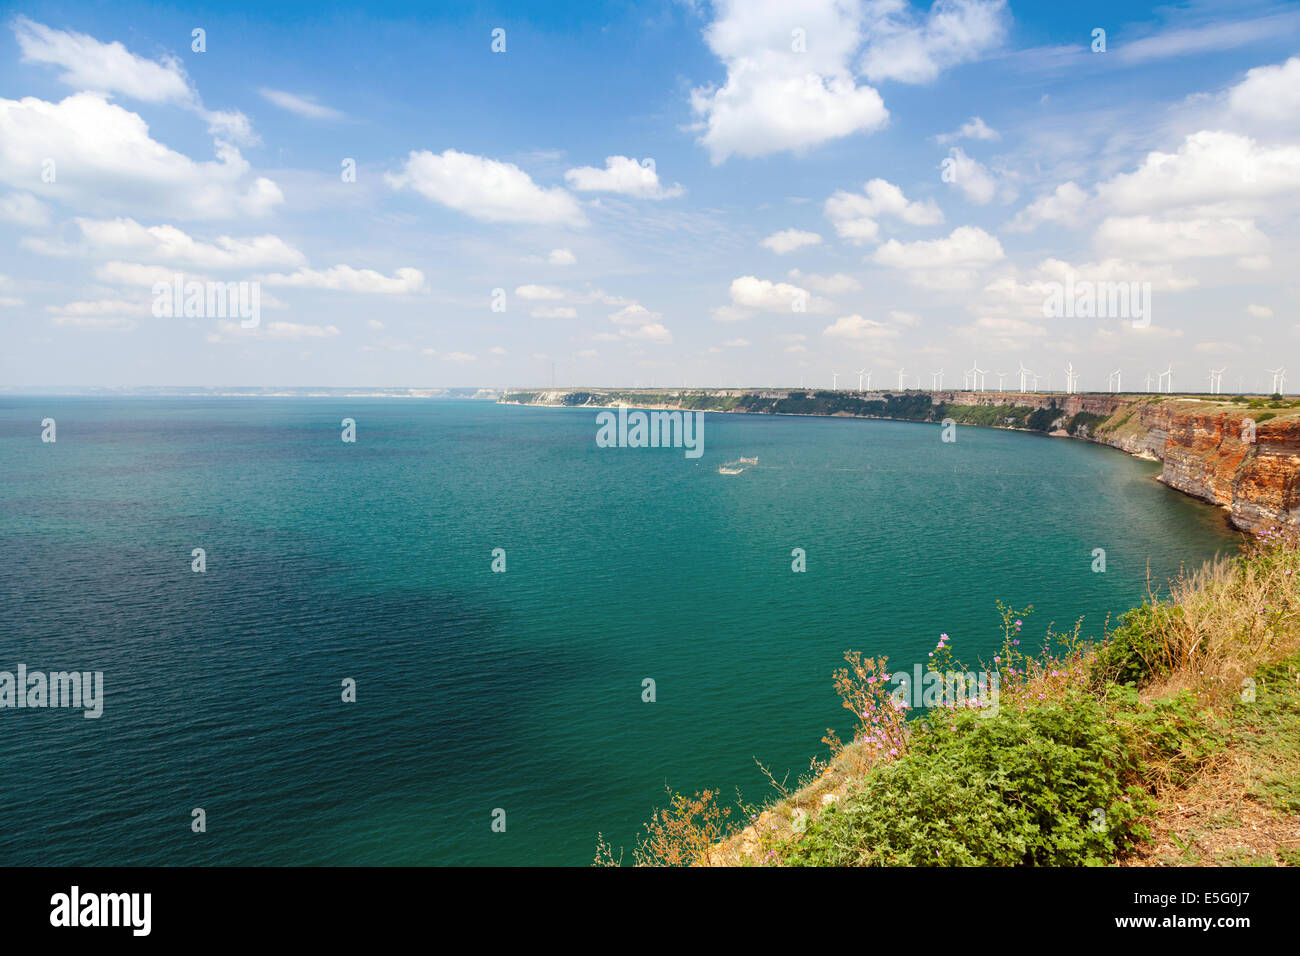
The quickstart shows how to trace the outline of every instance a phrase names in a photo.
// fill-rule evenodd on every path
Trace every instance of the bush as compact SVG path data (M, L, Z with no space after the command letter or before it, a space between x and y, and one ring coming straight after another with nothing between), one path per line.
M920 726L909 752L894 762L877 766L840 800L823 811L783 861L792 865L1099 865L1108 862L1122 846L1144 835L1135 820L1150 804L1143 791L1129 784L1141 771L1102 703L1075 691L1063 699L1023 710L1004 708L996 716L982 718L971 712L956 712Z
M1156 677L1166 676L1172 670L1165 636L1178 610L1172 605L1146 603L1130 610L1120 617L1118 627L1109 635L1109 639L1097 649L1091 666L1093 679L1100 682L1141 685Z

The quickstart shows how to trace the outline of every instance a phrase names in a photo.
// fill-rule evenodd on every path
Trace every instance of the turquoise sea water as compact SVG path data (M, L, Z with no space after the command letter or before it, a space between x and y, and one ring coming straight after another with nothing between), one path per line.
M1236 544L1218 511L1156 484L1158 467L1088 443L968 427L947 445L934 424L709 414L701 460L672 449L598 449L594 410L372 399L172 399L0 398L0 670L103 670L104 717L91 721L70 710L0 710L0 864L587 864L599 833L627 847L668 786L687 792L709 787L762 800L766 784L753 759L793 776L805 769L827 727L850 730L829 680L847 648L889 655L892 667L911 669L946 631L959 658L989 657L999 638L994 600L1035 605L1026 636L1085 617L1085 634L1140 600L1147 587ZM745 455L760 461L738 476L718 475L717 466ZM357 419L357 443L340 442L341 418ZM57 419L57 443L40 442L40 420ZM357 680L357 703L340 702L341 680ZM194 807L207 811L208 833L190 832ZM807 573L790 572L794 547L807 550ZM206 574L189 570L194 547L207 550ZM506 549L507 573L491 573L492 549ZM641 702L645 677L657 681L657 702ZM506 833L491 831L493 809L506 810ZM1106 549L1106 573L1091 571L1096 547Z

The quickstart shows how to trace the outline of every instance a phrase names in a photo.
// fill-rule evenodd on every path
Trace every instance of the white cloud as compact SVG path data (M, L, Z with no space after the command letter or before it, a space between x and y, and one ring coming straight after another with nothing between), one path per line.
M280 321L268 322L265 327L267 336L274 339L289 340L294 340L316 338L331 338L340 334L339 328L332 325L320 326Z
M121 94L145 103L178 105L194 112L207 121L211 135L240 144L255 145L259 142L247 118L238 111L215 111L206 109L177 57L166 55L155 61L130 53L120 42L104 43L89 35L53 29L20 16L11 24L21 51L23 62L55 65L64 68L58 80L74 89L108 95Z
M133 55L119 42L105 44L85 34L55 30L20 16L12 25L24 62L56 65L64 69L59 81L79 90L121 93L143 102L189 104L195 99L188 80L178 58L166 56L157 62Z
M963 226L957 228L946 238L905 243L892 239L878 248L872 257L877 263L897 268L914 269L946 268L971 266L982 267L1004 258L1004 252L997 238L977 227Z
M541 307L531 310L530 315L535 318L542 318L546 319L557 318L577 318L577 310L571 307L563 306L559 307Z
M1270 209L1269 198L1285 194L1300 194L1300 143L1272 147L1259 145L1251 138L1230 132L1203 130L1187 136L1176 153L1150 152L1135 172L1120 175L1098 186L1098 197L1115 211L1130 213L1167 209L1173 207L1212 207L1205 211L1220 216L1246 216Z
M743 338L737 338L735 339L728 340L723 343L724 347L731 348L745 348L751 345L749 341Z
M408 267L397 269L393 277L387 277L375 270L355 268L341 264L325 270L303 268L290 275L276 274L261 276L260 280L269 285L378 294L403 294L419 291L424 285L424 275L420 270Z
M627 339L650 342L656 344L671 344L673 340L670 331L660 323L653 323L633 328L621 328L618 333Z
M1168 30L1128 42L1116 48L1113 54L1127 64L1201 53L1220 52L1244 45L1273 39L1296 28L1297 20L1295 13L1289 13L1235 21L1218 21L1192 27Z
M905 243L892 239L878 248L872 258L879 264L907 271L907 280L916 285L936 289L958 290L970 287L978 278L980 270L1006 257L997 238L977 227L963 226L957 228L946 238Z
M751 276L743 276L732 281L729 290L733 308L770 312L826 312L829 306L826 301L812 296L807 290L787 283L776 283ZM734 312L730 312L720 316L715 309L715 318L725 321L746 316Z
M635 159L623 156L610 156L605 158L605 169L587 166L570 169L565 173L565 179L569 186L576 191L610 192L642 199L660 200L680 196L685 191L678 183L668 188L661 184L652 160L639 162Z
M967 199L977 204L983 205L992 201L998 193L998 185L996 179L983 164L967 155L960 147L951 147L949 151L949 159L944 163L947 181L961 191Z
M827 276L803 273L797 269L793 269L787 274L789 278L798 282L817 292L827 295L836 295L859 290L863 287L859 280L846 274L838 273Z
M101 93L77 93L55 104L31 97L18 100L0 99L0 178L12 184L27 184L32 191L90 208L115 207L185 219L218 219L265 215L284 201L277 184L262 176L249 180L250 166L233 145L217 142L217 161L196 162L153 140L142 117L106 100ZM44 184L39 181L46 160L54 158L55 183Z
M570 249L566 248L553 249L549 254L548 259L549 264L554 265L571 265L576 263L576 257Z
M963 138L986 141L1000 140L1000 134L989 126L978 116L974 116L957 130L951 133L938 135L934 138L941 145Z
M721 88L701 87L691 91L691 106L701 120L699 142L706 147L715 166L731 156L754 157L785 151L802 152L827 141L884 126L889 114L875 88L858 85L849 64L862 39L861 15L858 3L835 0L805 0L796 9L782 0L718 0L715 6L716 18L705 31L705 42L726 67L727 77Z
M894 80L907 83L929 83L946 68L975 60L998 45L1005 34L1008 14L1005 0L937 0L926 14L921 14L906 0L870 0L867 4L867 29L871 39L861 60L860 69L871 82Z
M891 310L889 314L892 321L898 324L908 326L913 326L921 323L921 316L915 313L901 310Z
M1300 118L1300 57L1291 57L1282 64L1257 67L1248 71L1244 80L1229 91L1228 100L1230 108L1236 113L1267 124L1294 125Z
M1251 315L1258 318L1271 318L1275 315L1272 308L1255 304L1251 304L1247 306L1246 312Z
M1061 184L1053 193L1041 197L1019 212L1006 228L1012 231L1021 232L1033 231L1040 223L1051 221L1069 226L1079 226L1088 202L1088 193L1072 181Z
M137 327L138 323L135 319L123 316L115 316L109 317L82 315L56 315L51 320L54 325L72 327L93 331L105 331L124 332L133 330Z
M306 263L306 256L273 234L242 239L219 235L212 244L199 241L175 226L165 225L146 227L132 219L95 220L77 217L76 222L82 234L87 252L94 254L119 255L125 254L210 269L234 269L279 266L294 266Z
M762 240L761 245L778 254L786 254L805 246L821 244L822 240L821 236L815 233L793 229L788 229L773 234Z
M565 290L558 288L529 284L519 286L515 290L515 295L525 300L532 301L557 301L565 299L568 294Z
M110 261L94 267L94 275L101 280L110 283L124 285L151 286L159 282L172 283L177 270L163 266L148 265L118 261ZM194 281L201 278L191 274L186 276L187 280Z
M608 316L611 322L622 325L644 325L654 323L662 317L660 313L653 312L639 304L633 303Z
M1250 219L1197 219L1193 220L1157 219L1149 216L1109 217L1100 224L1094 237L1094 245L1112 255L1155 261L1224 256L1255 256L1268 248L1268 240Z
M889 216L911 225L933 225L943 221L943 214L932 198L924 201L908 201L900 187L877 177L866 183L862 193L852 193L842 190L837 191L824 203L824 214L834 225L839 236L855 243L878 240L879 228L878 217Z
M48 224L50 217L49 209L35 197L28 193L20 192L13 192L0 197L0 220L28 227L39 227Z
M855 314L837 319L821 333L832 338L881 343L897 339L900 334L898 330L877 321L865 319L860 315Z
M441 154L412 150L400 173L385 173L385 180L394 189L411 188L427 198L479 220L489 222L516 222L580 226L586 221L579 204L571 194L559 187L545 188L538 186L527 173L512 164L447 149Z
M336 120L345 117L341 111L317 103L314 97L300 95L273 89L263 88L258 91L262 97L281 108L306 118L315 119Z

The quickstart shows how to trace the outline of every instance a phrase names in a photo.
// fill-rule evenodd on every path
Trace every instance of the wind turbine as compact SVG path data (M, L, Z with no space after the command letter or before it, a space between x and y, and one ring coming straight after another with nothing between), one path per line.
M871 384L872 372L867 370L866 377L866 388L868 391L871 390Z
M1212 368L1209 370L1210 378L1211 394L1222 394L1222 376L1226 366L1216 370Z
M898 386L899 390L906 390L906 387L904 383L904 374L905 368L900 367L898 371Z
M1147 393L1151 393L1152 374L1148 372L1145 379L1145 389Z
M1005 391L1004 384L1005 380L1009 373L1005 372L997 372L996 374L998 378L998 388L999 392Z
M1067 394L1077 392L1077 374L1073 368L1072 362L1067 363L1066 376L1066 388Z
M863 391L863 377L866 371L866 368L858 370L859 378L859 392Z
M1027 391L1027 378L1035 374L1024 365L1023 361L1019 362L1020 390L1022 393ZM1035 379L1035 388L1036 386L1036 377Z
M1285 381L1285 367L1281 367L1271 370L1265 370L1273 375L1273 382L1272 393L1280 394Z
M1159 375L1161 390L1167 393L1172 392L1172 378L1173 372L1171 362L1167 369ZM1167 376L1168 384L1164 384Z
M832 390L836 390L837 388L838 372L832 369Z
M979 377L983 371L979 369L977 361L974 361L971 370L966 370L966 373L969 377L971 391L980 391L979 385L980 379Z
M932 372L932 388L938 390L942 390L942 381L943 369L941 369L936 372Z
M1122 373L1120 369L1117 369L1108 375L1108 390L1117 393L1122 391Z

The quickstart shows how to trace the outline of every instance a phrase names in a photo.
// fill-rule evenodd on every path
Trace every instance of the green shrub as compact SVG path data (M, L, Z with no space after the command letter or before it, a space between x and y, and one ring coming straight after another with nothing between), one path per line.
M920 726L908 752L896 761L876 767L838 802L826 807L783 861L792 865L1097 865L1109 862L1122 846L1145 835L1136 819L1150 808L1149 797L1133 784L1141 770L1101 702L1076 691L1061 699L1022 711L1005 708L995 716L982 718L971 712L948 713Z
M1098 647L1092 663L1092 677L1099 682L1112 681L1119 684L1142 685L1152 678L1168 675L1171 665L1163 635L1179 610L1172 605L1147 603L1123 614L1119 620L1119 626L1111 632L1107 641Z

